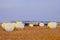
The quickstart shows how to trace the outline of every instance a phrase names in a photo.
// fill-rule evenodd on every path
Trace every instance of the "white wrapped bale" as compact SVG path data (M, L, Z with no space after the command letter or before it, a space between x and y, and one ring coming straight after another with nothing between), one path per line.
M48 25L49 28L56 28L57 27L57 23L55 22L49 22Z
M30 28L31 27L35 26L33 24L29 24Z
M25 24L22 22L16 22L16 25L15 25L17 29L23 29Z
M42 26L40 27L44 26L44 23L39 23L39 26Z
M9 31L13 31L14 29L14 24L12 23L3 23L2 26L5 30L9 32Z
M3 29L5 27L6 23L2 23L1 26Z

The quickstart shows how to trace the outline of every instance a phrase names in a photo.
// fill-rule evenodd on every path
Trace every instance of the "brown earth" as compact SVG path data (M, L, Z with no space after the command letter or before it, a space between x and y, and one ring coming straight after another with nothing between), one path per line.
M58 25L57 28L53 29L47 28L47 26L43 27L36 26L32 28L28 27L28 26L23 29L15 29L15 30L11 32L7 32L3 29L0 27L0 40L60 40L60 25Z

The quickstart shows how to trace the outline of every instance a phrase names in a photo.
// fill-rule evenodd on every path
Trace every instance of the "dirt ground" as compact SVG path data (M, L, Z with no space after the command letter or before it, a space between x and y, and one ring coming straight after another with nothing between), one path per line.
M15 30L11 32L7 32L3 29L0 27L0 40L60 40L60 25L58 25L57 28L53 29L47 28L47 26L43 27L35 26L32 28L31 28L27 26L23 29L15 29Z

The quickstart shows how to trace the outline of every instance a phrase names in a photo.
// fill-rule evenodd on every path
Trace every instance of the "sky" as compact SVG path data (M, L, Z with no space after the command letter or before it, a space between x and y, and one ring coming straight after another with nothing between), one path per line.
M14 21L55 21L60 22L60 0L0 0L0 22Z

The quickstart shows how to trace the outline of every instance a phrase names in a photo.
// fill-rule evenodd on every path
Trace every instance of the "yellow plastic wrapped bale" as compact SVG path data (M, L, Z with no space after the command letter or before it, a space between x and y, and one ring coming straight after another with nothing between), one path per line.
M25 24L22 22L16 22L15 27L15 28L19 29L23 29Z
M48 28L56 28L57 27L57 23L55 22L49 22L48 24Z
M2 26L6 31L13 31L14 29L14 24L12 23L3 23Z

